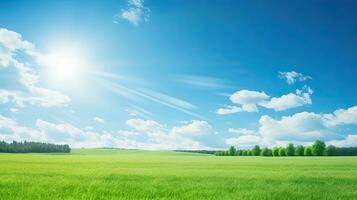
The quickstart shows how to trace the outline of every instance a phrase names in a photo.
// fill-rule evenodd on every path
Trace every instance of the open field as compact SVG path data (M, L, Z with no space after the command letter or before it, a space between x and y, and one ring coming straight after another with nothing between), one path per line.
M62 154L0 154L0 199L140 199L286 199L357 199L357 157L262 157L220 157L208 155L172 152L159 152L124 150L110 150L92 149L90 150L74 150L70 155Z

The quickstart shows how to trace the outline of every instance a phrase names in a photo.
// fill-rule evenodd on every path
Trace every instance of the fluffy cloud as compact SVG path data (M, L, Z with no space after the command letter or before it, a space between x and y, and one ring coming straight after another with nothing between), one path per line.
M161 124L157 122L152 120L134 119L130 119L126 121L126 124L137 131L143 132L146 133L159 133L164 132L165 129L164 128Z
M345 139L341 140L341 135L337 134L339 126L357 124L357 106L354 106L347 109L339 109L332 113L328 114L319 114L311 112L302 112L289 116L285 116L279 119L273 119L272 117L265 115L259 119L260 127L257 135L249 132L244 129L230 129L230 132L245 132L248 134L243 136L229 138L226 140L226 144L244 144L244 146L248 146L248 141L253 141L250 145L258 144L266 146L280 145L289 143L290 142L306 144L317 139L322 139L338 146L343 146L343 144L351 146L355 143L355 135L348 135ZM254 143L259 139L259 143ZM248 135L250 137L241 137Z
M160 149L161 145L145 142L141 142L130 137L132 137L138 134L138 133L128 131L106 132L99 133L92 130L84 129L79 128L68 123L54 123L39 119L36 122L35 128L30 128L19 125L15 119L8 118L0 115L0 139L9 142L14 141L35 141L42 142L63 143L68 144L74 148L88 147L86 148L105 147L136 148L147 149Z
M309 87L307 87L302 90L297 90L296 93L291 93L284 95L280 97L274 97L272 98L268 101L262 102L260 105L266 108L273 109L276 111L280 111L285 110L296 107L298 107L312 103L310 96L313 92Z
M318 114L306 112L301 112L303 113L298 113L291 116L284 117L279 120L276 120L266 115L262 116L259 121L260 125L261 125L259 131L262 137L271 142L278 140L296 140L309 141L325 137L332 132L325 127L323 118Z
M115 16L114 22L116 22L117 23L121 18L126 20L133 24L135 26L139 26L139 25L142 21L146 22L149 20L150 14L150 9L144 6L144 0L129 0L128 3L128 8L120 10L122 12Z
M175 126L169 129L157 122L152 120L134 119L130 119L126 121L126 124L136 131L137 131L143 134L148 138L148 142L153 146L155 146L160 149L204 149L211 148L211 146L206 146L214 143L207 138L214 137L214 132L212 126L208 122L200 120L192 120L188 122L184 122L184 124L180 126ZM215 140L216 145L220 143L216 140Z
M44 136L41 132L35 129L33 129L18 125L17 121L14 119L8 118L1 115L0 116L0 140L8 141L12 141L16 140L17 141L30 140L43 141L45 137Z
M226 107L219 108L216 112L217 114L222 115L231 114L241 112L244 110L240 107L234 106L224 106Z
M247 105L254 105L259 104L265 100L269 98L269 96L264 92L253 91L247 90L241 90L232 94L230 98L231 101L236 104Z
M356 147L357 145L357 134L349 134L351 135L346 135L348 136L344 139L340 140L332 140L326 143L332 145L339 147Z
M245 90L241 90L234 93L229 97L232 103L239 105L239 106L233 105L235 106L227 106L217 109L216 113L222 115L230 114L234 113L243 112L258 112L258 106L264 107L270 109L277 111L287 110L288 109L298 107L312 103L310 95L314 92L309 87L305 86L302 90L296 90L296 92L287 94L280 97L271 97L264 92Z
M176 126L171 129L170 134L176 135L193 138L202 136L208 134L212 133L213 128L212 127L208 122L201 120L192 120L189 122L185 122L183 126Z
M34 59L36 63L42 55L36 51L35 46L31 43L25 40L23 40L21 34L0 27L0 67L6 67L10 66L14 67L17 71L19 75L19 81L28 91L21 91L0 90L0 103L6 103L11 102L15 103L17 107L23 107L25 103L34 104L46 107L57 106L66 106L70 101L69 97L59 92L44 88L38 86L39 81L40 77L36 71L28 63L33 61ZM17 59L17 54L24 54L28 55L31 59L21 62Z
M313 79L309 76L303 75L302 73L294 72L296 71L292 71L290 72L279 72L279 77L282 79L286 79L287 83L289 84L293 84L297 81L303 81L311 79Z

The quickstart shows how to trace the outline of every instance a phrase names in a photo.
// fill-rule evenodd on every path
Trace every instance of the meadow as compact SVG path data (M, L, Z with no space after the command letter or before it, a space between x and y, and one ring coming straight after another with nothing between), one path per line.
M260 157L218 156L190 153L163 151L147 151L104 149L75 149L69 154L14 154L0 153L0 199L87 199L194 199L280 199L284 200L293 199L357 199L357 157Z

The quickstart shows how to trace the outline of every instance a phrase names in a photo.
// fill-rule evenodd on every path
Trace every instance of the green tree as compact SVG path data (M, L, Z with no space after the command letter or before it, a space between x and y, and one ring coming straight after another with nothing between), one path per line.
M261 150L259 146L260 145L256 145L252 148L251 152L253 156L259 156L261 152Z
M294 156L295 152L295 148L293 144L289 144L286 148L286 155L289 156Z
M263 148L263 150L261 152L261 156L272 156L272 150L268 148Z
M275 156L279 156L279 148L278 147L274 147L272 150L272 155Z
M312 156L313 155L312 152L312 148L310 147L305 147L304 150L304 156Z
M304 156L304 147L301 145L300 145L296 147L295 150L295 156Z
M230 156L236 156L236 154L237 152L235 147L234 146L230 146L229 151L228 149L229 155Z
M337 148L335 146L331 145L330 145L326 147L325 151L325 155L328 156L335 156L337 151Z
M253 155L251 150L247 150L247 156L252 156Z
M312 146L312 154L315 156L323 156L323 155L325 151L326 146L324 142L320 140L316 140L314 144Z
M247 150L242 150L242 156L247 156L248 154Z
M286 149L284 147L280 147L279 150L279 156L286 156Z
M238 156L242 156L243 154L242 150L237 150L237 154Z

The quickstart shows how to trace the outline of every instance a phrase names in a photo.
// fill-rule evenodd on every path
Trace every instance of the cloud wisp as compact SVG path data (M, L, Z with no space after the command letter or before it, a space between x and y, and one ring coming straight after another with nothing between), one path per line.
M121 19L125 19L126 20L135 26L139 26L141 22L146 22L149 20L151 11L150 9L144 6L144 0L129 0L128 3L127 8L121 10L121 12L114 16L114 22L118 24Z
M26 140L31 141L47 142L63 144L68 144L72 147L78 148L85 147L113 147L143 149L168 149L172 150L181 149L210 149L213 142L204 139L214 133L212 126L208 122L200 120L192 120L182 125L176 126L169 128L153 120L146 120L138 118L133 118L125 121L130 130L106 131L98 132L93 130L93 128L80 128L68 123L55 123L40 119L36 120L35 128L30 128L19 125L15 119L5 117L0 114L0 140L9 141L22 141ZM216 140L212 140L216 143Z
M123 97L136 101L148 100L168 107L187 114L194 117L201 119L203 119L203 117L196 113L190 110L197 108L196 107L196 106L184 100L158 92L149 90L138 90L129 88L117 83L105 82L106 83L102 83L105 88Z
M298 81L303 82L301 81L305 81L313 78L310 76L304 75L301 73L299 73L295 71L291 71L289 72L279 72L278 78L279 77L281 79L285 79L287 83L287 84L291 85L297 82Z

